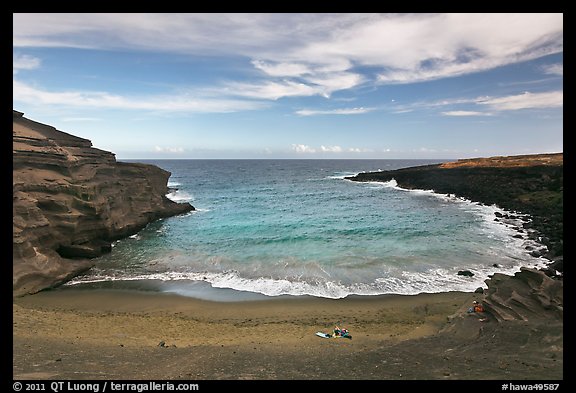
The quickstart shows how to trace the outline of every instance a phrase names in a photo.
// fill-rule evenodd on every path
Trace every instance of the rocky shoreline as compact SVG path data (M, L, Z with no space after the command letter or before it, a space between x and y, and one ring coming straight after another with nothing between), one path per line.
M513 276L496 273L485 281L488 287L482 300L486 315L495 321L533 320L548 321L552 324L562 324L563 318L563 153L556 153L459 160L455 162L406 168L390 171L363 173L346 179L354 181L373 181L384 182L395 180L400 187L408 189L430 189L438 193L451 194L479 203L497 206L512 213L495 213L494 220L520 223L515 229L519 232L515 237L532 239L545 246L541 249L531 248L526 251L534 258L544 257L550 261L545 269L523 268ZM464 330L465 319L457 318L455 324L458 330ZM466 276L466 270L458 273Z
M509 214L496 213L495 220L517 219L524 221L518 229L520 236L529 237L545 245L548 251L543 252L534 251L533 256L542 256L551 260L560 260L563 254L563 153L528 155L469 159L446 163L413 167L389 171L361 173L345 179L362 182L371 181L386 182L394 179L400 187L408 189L424 189L446 194L452 194L476 202L488 205L494 205L513 213ZM559 263L556 270L563 271Z
M160 218L181 214L195 209L188 203L175 203L166 197L168 190L167 183L170 173L153 165L117 162L113 153L92 147L91 141L71 135L44 124L25 118L21 112L13 111L13 296L30 294L59 285L92 267L93 263L90 259L111 251L111 242L134 234L151 222Z

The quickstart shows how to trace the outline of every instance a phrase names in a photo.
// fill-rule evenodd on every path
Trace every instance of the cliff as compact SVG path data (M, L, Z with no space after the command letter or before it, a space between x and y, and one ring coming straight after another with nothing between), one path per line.
M58 130L53 127L27 119L19 112L13 110L13 295L18 296L37 292L43 289L59 285L93 266L90 259L111 251L111 242L138 232L151 221L195 210L189 203L180 204L173 202L165 196L168 192L167 183L170 173L152 165L117 162L113 153L94 148L89 140L77 137Z

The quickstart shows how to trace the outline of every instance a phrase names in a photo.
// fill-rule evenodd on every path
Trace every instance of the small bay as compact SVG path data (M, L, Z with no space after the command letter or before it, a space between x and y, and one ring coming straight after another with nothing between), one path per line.
M111 253L97 260L97 265L87 275L76 278L67 285L130 287L149 284L153 290L172 292L195 297L217 299L226 291L231 299L255 296L306 295L339 299L349 295L410 294L451 291L473 291L496 271L511 274L523 266L533 266L540 261L526 252L526 240L514 238L514 223L494 222L496 206L485 206L448 195L436 194L429 190L406 190L398 188L394 183L354 183L343 178L360 172L388 170L440 162L421 160L141 160L170 171L171 200L190 202L197 210L186 215L159 220L132 237L116 242ZM458 276L459 269L474 272L474 277Z

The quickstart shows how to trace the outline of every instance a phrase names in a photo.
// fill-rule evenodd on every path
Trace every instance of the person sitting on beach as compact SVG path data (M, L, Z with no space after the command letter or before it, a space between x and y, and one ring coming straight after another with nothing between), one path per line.
M347 329L343 328L342 329L335 325L333 337L340 337L347 338L351 339L352 337Z
M478 301L474 300L473 302L473 306L468 309L467 312L469 313L473 313L484 312L484 308L483 307Z
M483 308L482 304L478 303L480 302L475 302L474 308L474 312L479 313L484 312L484 308Z
M340 333L341 337L351 339L352 337L347 329L342 329Z

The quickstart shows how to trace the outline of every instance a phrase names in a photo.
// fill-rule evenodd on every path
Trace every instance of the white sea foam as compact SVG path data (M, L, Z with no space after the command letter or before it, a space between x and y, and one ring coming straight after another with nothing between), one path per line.
M194 201L194 196L187 192L180 190L174 190L167 194L165 196L175 202L181 203L182 202L190 202Z
M210 287L257 293L272 297L286 295L300 296L305 295L334 299L341 298L351 295L373 295L390 294L413 295L421 293L433 293L451 291L473 291L479 287L486 287L484 281L496 272L512 275L520 270L527 263L519 260L518 264L506 267L498 266L478 266L465 268L473 273L473 277L458 276L456 269L441 269L437 268L422 272L413 272L403 271L398 275L376 278L370 283L359 283L345 284L341 282L324 279L317 279L308 281L295 279L264 277L247 278L234 269L222 272L184 272L170 271L131 275L124 272L119 272L115 275L107 274L76 277L65 285L70 286L91 283L118 281L141 281L153 280L172 284L176 282L182 283L200 281L208 283ZM541 258L534 258L534 262L530 267L538 268L543 266L545 261ZM175 291L173 285L170 291Z
M483 282L490 275L496 272L512 275L523 267L544 268L550 261L542 257L535 258L529 255L529 250L538 249L547 249L544 245L527 237L530 230L524 231L521 238L516 237L519 233L518 229L523 227L523 222L529 219L529 215L505 210L495 205L487 205L476 202L451 194L436 193L432 190L416 189L408 189L399 187L395 178L385 182L370 181L366 183L369 189L388 188L410 193L415 196L428 196L436 198L448 203L455 203L462 209L471 212L483 220L482 226L486 237L493 238L506 248L509 255L519 263L506 267L501 266L489 268L481 268L474 276L484 278L471 280L468 278L455 280L453 273L447 274L440 274L441 270L436 271L437 275L430 272L423 274L411 272L405 272L402 281L395 278L387 278L377 279L381 283L385 283L388 293L409 294L423 292L436 292L450 290L470 291L480 286L485 286ZM499 218L495 220L497 214L505 217L514 216L518 218ZM414 279L419 276L419 280Z
M358 175L360 173L356 172L340 172L340 173L332 175L326 176L325 179L329 179L342 180L346 178L347 177L353 177Z

